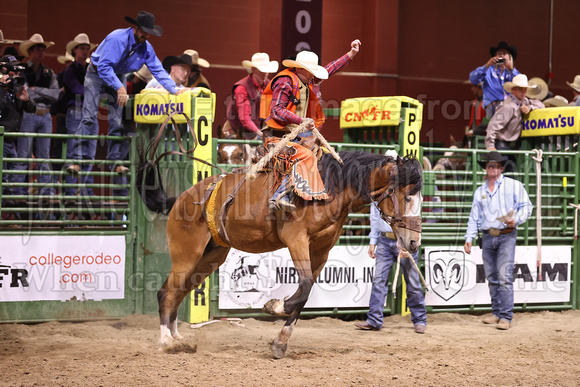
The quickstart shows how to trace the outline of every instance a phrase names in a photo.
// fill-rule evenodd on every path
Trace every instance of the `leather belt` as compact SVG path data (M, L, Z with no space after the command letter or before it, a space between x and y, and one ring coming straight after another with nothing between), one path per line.
M393 240L396 240L396 237L394 233L392 232L385 232L384 234L386 238Z
M50 110L45 108L38 108L35 110L35 114L38 116L45 116L48 112L49 114Z
M483 230L484 233L488 233L493 236L498 236L501 234L508 234L514 231L516 229L514 228L507 228L501 229L491 228L488 230Z

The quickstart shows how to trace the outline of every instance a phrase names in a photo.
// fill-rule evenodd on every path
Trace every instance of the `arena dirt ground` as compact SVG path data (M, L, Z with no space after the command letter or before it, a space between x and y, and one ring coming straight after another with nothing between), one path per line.
M409 317L391 316L386 318L384 327L380 332L356 331L352 321L323 317L299 320L284 359L273 360L267 343L276 336L283 325L283 321L243 319L241 326L222 321L194 329L184 322L179 327L185 341L170 352L157 350L158 320L154 316L133 315L120 320L75 323L9 324L0 325L0 362L2 370L0 385L18 386L49 385L116 386L120 385L149 386L261 386L276 385L295 386L410 385L443 386L471 385L580 386L580 311L517 313L510 331L501 331L481 323L481 316L461 314L430 314L427 333L423 335L414 333Z

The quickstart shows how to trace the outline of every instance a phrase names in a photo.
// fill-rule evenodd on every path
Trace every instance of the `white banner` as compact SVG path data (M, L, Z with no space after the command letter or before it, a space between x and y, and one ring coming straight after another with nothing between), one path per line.
M429 290L425 295L426 305L433 306L441 306L483 304L490 304L491 302L483 265L481 249L473 245L471 254L467 256L462 247L450 246L448 247L425 247L425 254L426 280ZM537 246L516 246L514 272L514 300L516 304L533 303L570 302L571 256L571 246L542 246L541 280L538 279L536 259Z
M11 301L72 300L89 300L124 299L125 255L126 245L124 236L1 236L0 241L1 250L0 257L0 302Z
M229 253L224 264L219 269L220 286L219 297L219 309L229 309L261 308L269 299L283 299L294 294L298 287L298 275L292 261L289 251L285 248L272 252L260 254L252 254L233 249ZM374 270L375 261L368 257L367 250L368 246L354 247L336 246L330 252L328 260L313 288L305 308L359 307L368 308Z

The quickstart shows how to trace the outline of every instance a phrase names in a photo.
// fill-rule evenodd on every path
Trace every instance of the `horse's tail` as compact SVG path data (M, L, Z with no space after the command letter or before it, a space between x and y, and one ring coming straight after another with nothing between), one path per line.
M156 213L168 214L175 203L177 197L168 197L161 180L161 176L158 165L152 161L148 160L147 156L150 150L150 146L145 150L143 146L138 152L138 156L139 160L137 168L136 187L143 201L148 209Z

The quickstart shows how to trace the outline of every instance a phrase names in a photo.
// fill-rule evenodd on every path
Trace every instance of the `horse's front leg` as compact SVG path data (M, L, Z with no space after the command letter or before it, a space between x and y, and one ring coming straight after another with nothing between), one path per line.
M300 314L310 294L314 282L308 250L303 248L297 249L293 249L289 247L292 258L299 277L299 286L294 295L284 301L276 300L271 300L264 306L263 311L270 314L279 315L283 314L289 316L277 339L271 341L271 348L273 355L277 358L284 358L287 347L287 344L292 334L293 329Z

